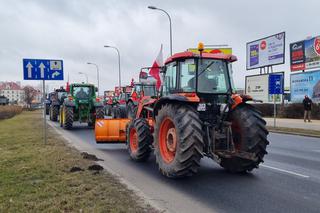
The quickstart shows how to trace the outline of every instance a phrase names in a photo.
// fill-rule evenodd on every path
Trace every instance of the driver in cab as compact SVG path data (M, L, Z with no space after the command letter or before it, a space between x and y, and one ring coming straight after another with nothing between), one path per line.
M76 97L80 99L84 99L87 98L88 94L85 92L83 88L80 88L80 91L77 92Z

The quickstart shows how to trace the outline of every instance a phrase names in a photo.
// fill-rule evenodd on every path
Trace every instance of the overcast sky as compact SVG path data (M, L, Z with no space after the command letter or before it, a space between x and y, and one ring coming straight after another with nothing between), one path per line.
M164 46L164 59L169 55L169 26L167 17L159 11L147 9L147 5L153 5L166 10L172 16L173 30L173 52L183 51L190 47L196 47L199 41L209 44L227 44L233 48L233 52L239 59L234 65L234 79L237 87L244 88L246 75L257 74L259 70L245 71L246 43L270 35L284 31L286 32L286 65L274 66L274 71L286 71L286 82L289 82L289 43L304 39L309 36L315 36L319 34L318 21L320 4L320 0L306 0L302 1L280 0L259 1L255 0L232 0L228 1L206 0L184 0L178 1L162 0L157 1L135 0L28 0L0 0L0 81L22 81L22 58L35 58L64 59L65 80L69 72L70 82L78 81L85 81L85 77L77 72L86 72L89 77L89 82L96 83L96 73L95 66L85 64L91 62L98 64L100 69L100 82L101 90L114 88L118 81L117 56L115 50L104 48L106 44L117 46L121 52L122 80L123 84L129 83L132 77L137 78L140 68L146 66L151 66L159 51L161 42ZM64 84L63 82L53 81L48 83L53 87ZM22 83L25 84L37 84L36 80Z

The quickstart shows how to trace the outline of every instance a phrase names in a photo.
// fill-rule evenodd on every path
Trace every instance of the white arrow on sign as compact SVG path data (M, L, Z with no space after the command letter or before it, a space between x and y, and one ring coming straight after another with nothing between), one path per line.
M43 78L44 78L44 70L45 66L42 62L39 66L40 70L40 77Z
M26 66L28 74L28 78L32 78L32 69L33 67L31 63L29 61L28 64Z
M57 71L56 71L52 74L52 78L54 78L60 75L61 74Z

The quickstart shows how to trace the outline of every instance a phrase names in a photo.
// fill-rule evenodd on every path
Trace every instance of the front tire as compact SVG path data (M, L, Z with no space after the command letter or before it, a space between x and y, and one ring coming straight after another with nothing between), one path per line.
M202 131L202 123L197 112L191 107L187 105L175 104L165 104L159 111L156 117L154 150L158 166L161 173L166 176L172 178L176 178L190 176L197 173L200 161L203 156L203 149L204 147Z
M139 119L132 120L129 124L127 128L127 149L131 158L135 161L140 161L138 162L146 161L149 157L151 152L151 148L150 147L152 143L153 138L150 130L150 126L148 124L146 119L142 118L137 118Z
M260 112L255 109L254 107L247 104L239 105L232 113L231 111L230 120L232 123L232 127L233 139L236 151L242 151L250 153L255 155L257 157L253 160L236 157L226 158L221 158L221 162L220 165L227 170L231 172L246 172L251 171L255 168L258 168L258 166L263 160L264 155L267 154L266 148L269 143L267 139L268 131L266 128L266 123L263 119Z

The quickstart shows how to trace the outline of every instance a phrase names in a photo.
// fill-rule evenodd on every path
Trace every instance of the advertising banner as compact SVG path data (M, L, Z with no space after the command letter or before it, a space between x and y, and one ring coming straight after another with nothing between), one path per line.
M232 48L205 48L203 51L203 52L208 53L217 53L232 54ZM189 51L195 53L200 54L200 53L197 48L190 48L186 51Z
M247 70L259 68L273 65L282 64L285 62L284 51L285 53L285 32L282 32L277 34L261 39L247 43L246 50L247 48L246 59L246 64Z
M305 52L304 41L301 41L297 42L290 44L290 55L291 67L291 71L304 70L305 68Z
M303 100L305 95L307 95L311 98L314 103L320 103L320 70L316 71L306 72L291 74L290 84L291 86L291 101L297 103L302 103Z
M297 42L290 44L290 51L291 67L291 71L295 71L312 69L319 68L320 66L320 36L316 37L313 37L313 38Z
M284 79L284 72L278 72L276 73L258 75L246 76L245 89L245 93L250 96L254 99L262 101L264 103L272 103L273 101L273 95L275 95L276 101L277 102L282 102L283 87Z
M304 41L305 43L305 65L306 69L312 69L320 67L320 37L315 37Z
M246 94L252 96L254 99L263 101L264 102L268 102L269 100L269 96L268 92L269 88L269 82L268 75L256 75L252 76L246 76Z

